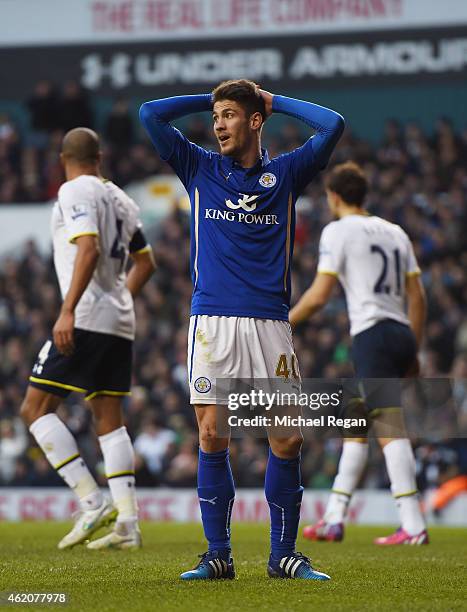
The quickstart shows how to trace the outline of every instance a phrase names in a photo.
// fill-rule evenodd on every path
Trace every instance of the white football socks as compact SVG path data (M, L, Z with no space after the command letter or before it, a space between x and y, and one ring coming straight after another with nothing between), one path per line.
M426 524L419 503L416 481L415 459L409 439L394 439L384 447L383 452L385 457L387 470L391 484L391 490L393 495L396 500L402 528L410 535L417 535L426 528Z
M138 514L135 484L135 477L134 473L135 469L134 450L129 436L124 426L98 438L104 459L105 468L109 486L114 504L118 511L118 522L136 523Z
M103 504L103 496L95 480L80 455L75 439L69 430L56 414L47 414L36 420L30 427L30 431L50 463L57 471L66 483L75 493L80 501L81 510L94 510Z
M350 441L344 441L342 453L339 463L338 471L333 484L331 495L328 502L324 518L327 523L334 524L343 522L352 495L359 482L366 464L368 453L368 443L361 443L349 440Z

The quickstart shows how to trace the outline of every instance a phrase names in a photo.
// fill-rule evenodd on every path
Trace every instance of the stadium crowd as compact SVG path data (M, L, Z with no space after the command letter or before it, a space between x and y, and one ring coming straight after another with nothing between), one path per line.
M391 119L386 125L384 138L377 148L346 131L333 156L331 164L352 159L363 165L370 179L369 210L401 225L413 240L428 297L429 312L421 363L424 377L451 376L467 379L467 132L456 134L448 119L441 118L430 137L414 122L403 126ZM191 283L189 272L189 216L174 203L172 212L156 227L148 230L159 268L136 303L137 325L132 395L125 403L126 422L137 453L137 483L141 486L195 486L197 463L197 440L194 416L188 400L186 352ZM32 363L54 324L61 303L51 259L40 254L33 243L27 243L20 254L0 261L0 485L29 486L54 486L62 483L35 445L17 416ZM63 131L77 125L97 125L86 96L73 82L66 85L60 98L48 82L40 82L28 103L31 129L25 138L7 115L0 116L0 202L35 202L54 198L63 179L57 158ZM349 325L342 293L337 291L334 299L326 309L296 331L295 340L302 377L351 377ZM121 186L158 173L171 173L170 168L158 159L147 141L142 137L126 102L118 99L104 124L105 174ZM298 203L293 282L295 300L307 287L315 274L320 231L330 220L321 178L314 180ZM467 472L467 441L460 439L442 442L416 439L419 483L423 489L433 488L454 475ZM328 488L332 483L339 456L341 441L313 439L303 449L303 482L310 488ZM60 407L60 414L77 438L82 452L103 485L105 480L96 438L90 431L90 413L81 397L73 395ZM232 464L238 487L262 486L267 458L266 441L244 438L232 444ZM298 124L286 123L266 141L271 157L300 145L305 135ZM388 483L380 452L373 447L363 486L386 487ZM209 148L215 148L208 125L196 116L185 128L187 137ZM467 387L458 388L460 419L467 425Z

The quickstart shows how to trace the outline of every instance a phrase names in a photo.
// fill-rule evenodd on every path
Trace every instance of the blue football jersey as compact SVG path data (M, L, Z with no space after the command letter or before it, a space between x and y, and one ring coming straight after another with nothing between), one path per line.
M189 96L171 98L145 103L140 110L141 119L160 154L173 168L188 192L191 204L191 270L193 285L192 314L251 317L265 319L288 320L291 287L290 268L293 254L295 221L295 203L300 192L327 163L329 156L343 129L343 118L334 112L310 103L279 96L273 97L273 110L301 118L317 130L317 134L301 147L289 153L270 159L266 151L262 149L262 156L252 168L243 168L230 157L206 150L191 142L169 124L170 120L187 113L212 109L211 95Z

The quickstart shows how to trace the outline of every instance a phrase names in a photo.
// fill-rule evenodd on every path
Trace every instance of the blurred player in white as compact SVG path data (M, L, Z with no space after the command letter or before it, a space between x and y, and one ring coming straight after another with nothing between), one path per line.
M55 266L63 299L61 311L53 329L53 337L46 342L37 357L20 413L48 460L79 498L80 512L73 528L59 543L60 550L87 541L96 530L117 519L114 530L107 535L88 544L88 548L133 548L141 546L141 535L138 527L134 469L134 450L123 422L122 397L130 394L132 351L135 329L133 298L141 289L155 269L152 251L143 234L137 205L118 187L101 176L99 139L96 133L86 128L76 128L65 134L62 146L61 158L67 181L61 186L52 216L52 232ZM103 456L113 504L106 500L80 455L75 438L56 414L61 401L73 391L84 393L91 406ZM134 262L127 277L126 266L129 254Z
M313 283L290 312L290 321L293 327L326 305L337 282L341 283L346 296L352 339L352 359L358 379L402 378L417 372L417 350L421 343L426 313L425 293L420 278L420 271L409 238L399 226L367 213L363 207L367 189L366 176L358 165L350 162L335 167L326 178L326 190L329 207L336 220L325 227L321 235L318 273ZM405 438L394 439L378 436L385 458L393 495L397 502L401 526L393 535L376 539L375 543L383 545L428 543L425 521L420 509L415 477L415 460L409 440ZM341 541L344 533L344 520L350 499L362 475L368 457L368 441L365 437L345 440L338 471L324 517L317 525L304 528L304 536L314 540ZM400 406L400 398L389 391L390 401L382 402L371 416L384 414L384 409L391 411Z

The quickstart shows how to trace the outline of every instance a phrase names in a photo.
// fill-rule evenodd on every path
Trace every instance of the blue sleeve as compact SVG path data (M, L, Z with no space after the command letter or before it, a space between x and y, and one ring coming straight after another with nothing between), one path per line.
M274 95L272 103L273 112L279 112L301 120L314 129L316 133L304 145L285 155L290 164L290 171L292 175L296 191L300 192L312 179L318 172L326 167L332 152L343 132L345 125L343 117L336 112L326 108L309 102L278 95Z
M169 163L181 180L186 188L197 172L200 158L209 154L204 149L191 142L177 129L170 124L171 121L188 114L212 110L211 94L203 94L201 95L179 96L146 102L141 107L139 112L140 120L148 133L154 146L163 160Z

